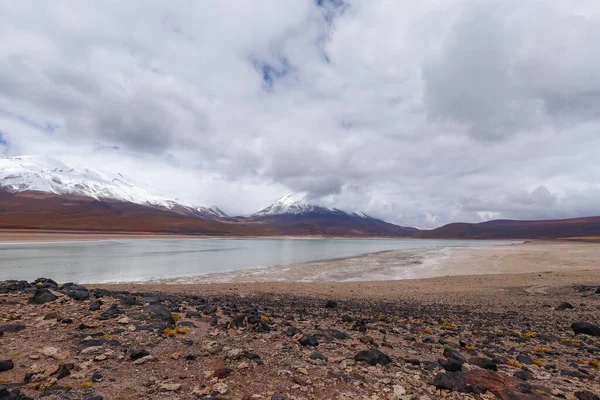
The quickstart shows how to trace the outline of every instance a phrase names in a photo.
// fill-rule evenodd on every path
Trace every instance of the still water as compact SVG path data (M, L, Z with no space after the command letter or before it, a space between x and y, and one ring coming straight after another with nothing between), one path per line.
M11 279L32 280L39 277L48 277L60 282L98 283L136 281L193 276L277 265L286 265L348 257L389 250L432 248L439 247L476 247L510 243L505 241L414 240L361 240L339 239L131 239L37 243L0 243L0 280Z

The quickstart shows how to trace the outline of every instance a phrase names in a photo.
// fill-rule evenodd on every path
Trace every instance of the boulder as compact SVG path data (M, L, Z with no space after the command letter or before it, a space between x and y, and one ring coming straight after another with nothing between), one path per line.
M594 324L586 322L576 322L571 325L571 327L575 334L583 334L593 336L600 336L600 327Z
M56 296L47 289L43 288L38 288L40 289L37 289L33 296L29 301L30 304L43 304L57 300L57 296Z
M318 346L319 343L316 337L312 335L308 335L304 334L299 340L299 343L303 346Z
M150 320L162 326L174 328L175 326L175 321L172 314L168 308L164 305L160 303L154 303L156 304L151 304L145 307L144 309L148 314Z
M445 357L449 359L452 358L458 361L463 365L466 361L465 357L456 350L449 348L444 348L443 354L444 356Z
M354 360L358 362L365 362L370 365L374 365L379 364L384 366L391 363L391 358L386 354L377 349L370 349L368 350L364 350L359 352L354 355Z
M72 283L65 283L59 290L59 292L64 294L68 296L77 301L88 300L90 296L89 291L85 287Z

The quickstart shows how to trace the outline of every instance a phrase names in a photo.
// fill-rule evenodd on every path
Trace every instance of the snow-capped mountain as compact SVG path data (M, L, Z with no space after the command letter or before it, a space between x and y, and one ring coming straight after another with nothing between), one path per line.
M37 191L51 193L59 195L73 195L90 197L98 200L109 199L140 204L147 204L171 209L178 205L177 201L163 197L162 195L148 186L134 183L120 174L114 174L98 170L67 164L50 157L42 156L20 156L0 159L0 187L11 192Z
M67 164L47 156L20 156L0 159L0 188L13 193L30 191L43 192L59 195L71 195L88 197L98 200L114 200L142 205L146 205L165 208L185 214L212 219L227 218L226 214L216 206L209 207L186 205L175 200L164 197L161 193L147 185L136 183L120 174L116 174L80 166Z
M286 234L346 236L409 236L415 233L417 229L397 226L375 218L361 212L349 213L336 208L329 208L309 203L304 197L296 199L290 193L279 199L269 206L252 215L244 220L251 222L265 223L270 225L270 231L276 234Z
M334 208L328 208L308 203L304 197L296 200L292 194L287 194L280 198L272 204L256 213L251 216L256 218L289 215L296 215L296 216L313 214L332 215L365 218L370 218L366 213L350 213Z

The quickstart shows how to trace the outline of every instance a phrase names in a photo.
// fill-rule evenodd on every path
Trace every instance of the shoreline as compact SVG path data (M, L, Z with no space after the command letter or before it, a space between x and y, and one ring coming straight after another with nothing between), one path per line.
M47 242L51 243L65 241L87 241L119 239L200 239L233 240L269 239L278 240L292 239L315 240L327 239L334 240L387 240L410 241L414 240L449 241L475 241L479 242L510 241L518 241L522 242L533 241L544 241L540 239L525 239L521 238L509 239L469 239L421 238L389 236L358 236L290 235L259 236L255 235L244 236L238 235L207 235L164 233L118 231L83 231L61 230L46 230L12 229L0 228L0 244L5 243ZM574 238L572 241L586 242L585 238ZM567 238L548 241L571 241ZM592 240L600 240L595 238Z
M286 283L312 283L393 282L409 280L429 279L451 276L517 275L535 273L579 271L600 269L600 248L591 243L572 242L528 241L523 243L504 244L476 247L435 247L395 250L388 250L349 257L296 264L251 268L227 272L212 273L201 275L126 282L113 282L105 284L153 284L178 285L244 283L264 284L273 282Z

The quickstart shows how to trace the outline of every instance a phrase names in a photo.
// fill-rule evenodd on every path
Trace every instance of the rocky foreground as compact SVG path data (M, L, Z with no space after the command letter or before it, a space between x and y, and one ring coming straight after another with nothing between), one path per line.
M538 307L479 309L461 305L413 301L387 301L310 298L277 293L249 296L229 294L205 296L89 289L72 283L61 285L42 277L34 282L16 281L0 282L0 400L41 398L54 399L136 399L140 398L207 399L489 399L520 400L553 398L586 400L600 399L600 327L594 324L599 319L600 291L596 286L573 285L561 289L561 298L545 297Z

